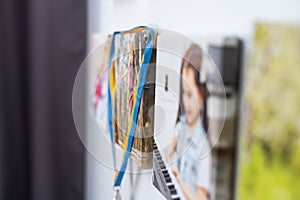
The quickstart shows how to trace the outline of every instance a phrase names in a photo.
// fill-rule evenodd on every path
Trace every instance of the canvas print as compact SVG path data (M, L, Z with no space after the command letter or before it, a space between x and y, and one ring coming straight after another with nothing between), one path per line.
M241 140L240 168L238 177L240 185L245 187L238 187L238 195L239 199L298 199L300 195L299 188L300 183L299 172L300 162L299 158L300 148L299 136L300 130L299 126L300 106L299 102L300 96L300 80L299 76L300 50L300 25L268 23L258 23L255 27L255 31L253 37L253 49L247 71L245 118ZM261 187L262 183L265 187Z

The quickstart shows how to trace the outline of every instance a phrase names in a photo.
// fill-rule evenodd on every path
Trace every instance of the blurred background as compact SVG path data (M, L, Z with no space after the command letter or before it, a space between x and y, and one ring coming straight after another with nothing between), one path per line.
M236 157L234 171L235 182L234 198L239 199L300 199L300 80L298 76L300 71L300 2L296 0L264 1L243 1L231 0L226 2L218 0L209 1L149 0L65 0L58 1L44 0L5 0L0 2L1 13L0 48L0 199L52 199L105 199L100 188L111 187L103 184L106 172L102 165L85 150L76 132L72 114L72 90L77 71L85 57L94 44L102 42L101 35L106 35L117 30L124 30L140 25L148 25L172 30L184 34L209 49L210 44L218 43L227 37L237 37L243 42L242 61L239 67L239 91L240 99L237 137L235 141Z

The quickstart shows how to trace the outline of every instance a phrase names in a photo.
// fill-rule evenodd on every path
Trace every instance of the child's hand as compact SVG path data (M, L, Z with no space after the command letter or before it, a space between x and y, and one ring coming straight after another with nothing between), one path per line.
M174 163L172 166L172 172L176 178L179 174L178 169L176 165Z
M176 179L179 184L181 183L181 179L178 169L176 165L173 165L172 168L172 172Z

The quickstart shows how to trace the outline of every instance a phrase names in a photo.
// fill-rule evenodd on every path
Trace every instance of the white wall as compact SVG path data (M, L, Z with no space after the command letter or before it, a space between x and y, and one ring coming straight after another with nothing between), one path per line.
M100 32L109 33L115 30L130 28L139 24L157 25L162 28L188 34L206 36L210 35L231 34L242 36L249 35L252 31L254 23L258 21L285 22L300 23L300 0L251 0L247 1L231 0L153 0L102 0L99 8L100 14Z

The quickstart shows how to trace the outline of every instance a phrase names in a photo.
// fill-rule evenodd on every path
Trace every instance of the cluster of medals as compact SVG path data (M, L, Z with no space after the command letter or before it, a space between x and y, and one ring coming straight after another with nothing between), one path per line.
M138 32L134 33L120 34L115 36L115 65L114 69L115 83L113 114L115 123L115 140L122 148L124 144L130 121L130 117L133 107L133 102L134 94L138 87L139 74L145 47L149 36L148 32ZM144 88L139 109L138 117L132 149L132 154L135 159L142 168L150 168L152 163L152 159L153 143L153 136L154 122L151 121L154 115L154 109L150 109L154 103L154 97L155 89L154 85L155 75L155 53L152 53L151 61L153 64L149 65L146 82Z

